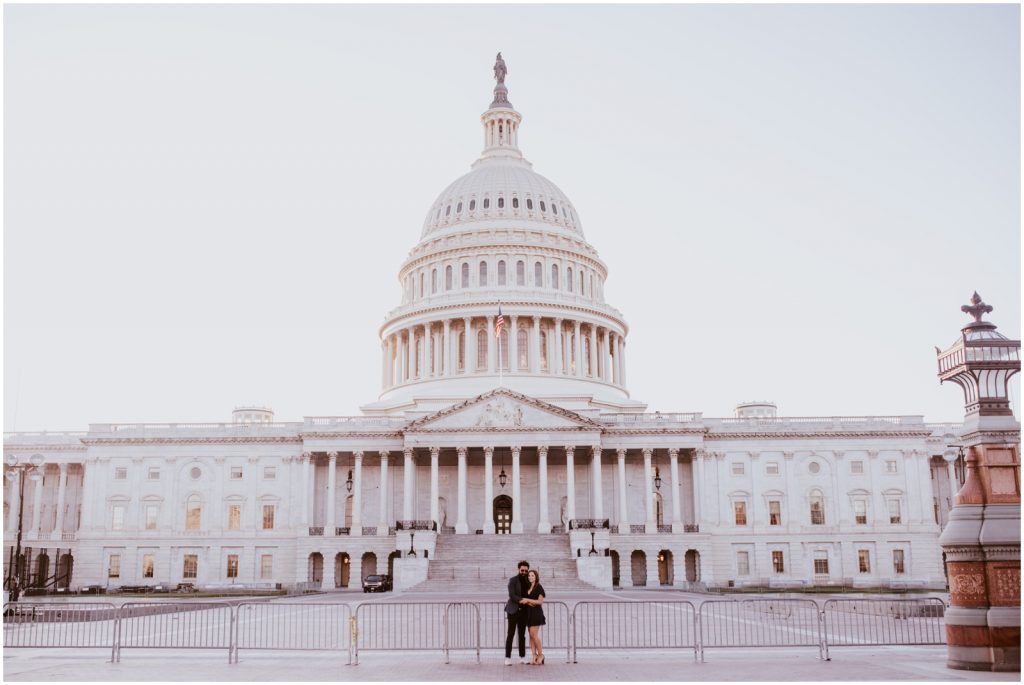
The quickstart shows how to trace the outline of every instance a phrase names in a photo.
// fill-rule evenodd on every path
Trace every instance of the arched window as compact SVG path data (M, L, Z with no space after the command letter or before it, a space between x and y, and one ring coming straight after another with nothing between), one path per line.
M456 214L461 213L463 204L462 204L461 200L460 202L458 202L456 209Z
M579 274L579 291L581 295L583 294L584 280L584 275L582 271L580 271Z
M434 268L431 273L431 294L436 294L438 285L437 270L438 269Z
M543 268L541 262L535 262L534 276L535 286L539 287L543 287Z
M482 329L477 332L477 355L476 366L478 371L487 369L487 358L488 332Z
M546 212L546 207L545 203L542 199L539 203L541 212Z
M461 288L469 288L469 279L470 271L468 262L464 262L461 266Z
M421 272L420 275L419 292L419 296L422 298L425 294L425 274Z
M529 351L528 335L526 329L521 328L517 332L517 368L520 370L529 370Z
M489 208L490 204L489 198L484 198L483 203L483 209L485 209L485 210Z
M566 212L565 206L563 204L562 211L563 217L565 217L567 218L568 216Z
M479 263L479 285L482 287L486 287L488 283L487 264L484 260Z
M458 358L457 363L459 371L464 371L465 367L466 337L465 332L460 332L458 335L458 341L457 352Z
M498 265L498 286L504 286L507 284L506 279L506 262L503 260L499 260Z
M532 211L533 207L533 203L532 199L528 198L526 201L527 209Z
M539 344L540 362L540 368L544 371L548 370L548 352L547 335L545 331L541 331Z
M519 260L516 265L516 286L525 286L525 261Z
M446 217L450 216L451 209L451 205L450 204L446 207L445 214Z
M567 277L567 288L569 292L573 292L574 288L573 287L573 272L571 267L567 267L566 273Z
M809 499L810 511L810 521L812 525L825 525L825 520L824 499L820 490L816 489L811 491Z
M504 208L504 199L503 197L499 197L497 201L497 206L500 210Z
M185 529L191 531L197 531L201 529L201 521L202 503L199 495L193 494L188 497L186 501L186 510Z
M445 290L451 290L453 287L453 269L451 265L446 266L445 279Z
M503 327L500 334L500 351L499 358L502 371L509 372L509 331L507 327Z
M512 202L512 206L515 210L519 208L519 201L518 197L513 197Z
M557 289L560 287L559 273L558 264L552 264L551 269L551 287Z
M476 201L477 200L473 199L470 202L469 207L469 211L474 211L476 207Z
M557 205L556 206L553 202L552 204L552 212L557 215L558 214L558 210Z
M435 217L435 221L438 221L440 217L441 212L441 208L439 207L436 213Z

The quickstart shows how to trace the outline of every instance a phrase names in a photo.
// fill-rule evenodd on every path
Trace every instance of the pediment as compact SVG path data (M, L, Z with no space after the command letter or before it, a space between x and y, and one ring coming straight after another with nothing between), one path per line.
M576 413L507 389L500 388L418 419L407 426L405 432L478 429L483 430L577 429L600 430L600 425Z

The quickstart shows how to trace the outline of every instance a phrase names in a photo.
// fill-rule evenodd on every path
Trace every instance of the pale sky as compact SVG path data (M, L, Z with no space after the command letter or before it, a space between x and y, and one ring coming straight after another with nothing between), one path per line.
M84 430L90 422L228 421L236 404L270 404L280 420L353 414L380 394L379 324L400 299L397 273L436 195L476 159L482 147L479 117L491 100L493 55L500 49L508 65L509 99L524 117L519 140L526 157L573 200L587 238L610 268L605 296L628 320L627 372L631 395L657 410L728 416L742 399L775 400L784 416L922 414L930 421L960 421L964 402L959 388L937 382L934 346L948 347L969 318L958 310L976 289L995 310L989 317L1010 338L1020 334L1020 11L1018 6L710 6L23 6L6 4L4 10L4 430Z

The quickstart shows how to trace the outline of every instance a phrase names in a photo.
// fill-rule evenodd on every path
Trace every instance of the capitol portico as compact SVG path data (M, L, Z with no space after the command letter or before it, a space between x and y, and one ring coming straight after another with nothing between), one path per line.
M945 582L938 536L963 476L943 455L959 425L926 423L921 416L781 417L771 402L741 402L733 417L651 412L627 390L627 320L603 298L609 269L585 238L578 210L558 187L532 169L519 147L522 117L509 102L504 61L498 56L492 104L481 116L485 147L469 172L446 187L427 211L420 238L398 270L401 300L380 326L381 393L356 416L327 416L280 423L268 408L242 407L225 423L91 424L86 432L4 434L5 454L12 463L40 462L32 482L24 481L31 469L9 469L5 493L5 577L26 586L82 587L191 582L207 586L309 584L324 588L357 586L360 574L393 573L399 589L439 578L436 571L485 540L508 542L507 558L493 559L495 570L510 568L525 543L550 568L570 568L577 580L596 586L803 586L811 584L943 587ZM15 541L20 523L22 559L15 563Z

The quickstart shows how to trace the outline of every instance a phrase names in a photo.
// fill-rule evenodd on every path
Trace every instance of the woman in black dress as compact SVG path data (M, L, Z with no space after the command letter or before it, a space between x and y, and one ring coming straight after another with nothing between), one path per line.
M542 606L545 598L545 591L540 583L538 573L534 570L530 570L528 577L529 586L523 602L526 606L527 614L527 623L530 639L530 645L533 656L532 665L543 665L545 661L540 634L540 627L546 623Z

